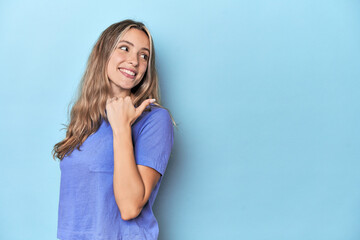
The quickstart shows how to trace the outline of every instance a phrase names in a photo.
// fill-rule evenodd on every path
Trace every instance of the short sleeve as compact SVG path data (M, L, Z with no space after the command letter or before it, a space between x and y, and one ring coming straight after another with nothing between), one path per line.
M159 172L162 176L166 169L170 156L174 140L174 131L170 115L166 109L162 108L158 108L152 110L149 114L150 116L146 119L137 139L135 143L135 159L137 164L147 166L152 168Z

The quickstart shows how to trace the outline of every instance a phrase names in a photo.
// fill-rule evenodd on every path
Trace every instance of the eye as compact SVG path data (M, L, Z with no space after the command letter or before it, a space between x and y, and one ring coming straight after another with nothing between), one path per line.
M125 46L121 46L120 49L127 51L129 49Z
M149 60L147 59L149 58L147 54L141 54L141 57L145 59L145 60Z

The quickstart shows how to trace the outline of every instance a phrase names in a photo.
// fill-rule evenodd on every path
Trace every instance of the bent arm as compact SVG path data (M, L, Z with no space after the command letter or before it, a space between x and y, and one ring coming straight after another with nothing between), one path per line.
M114 166L113 186L115 199L121 214L122 220L129 220L138 216L148 200L153 189L160 178L160 174L153 169L142 166L140 168L136 165L132 141L131 126L124 126L113 131Z

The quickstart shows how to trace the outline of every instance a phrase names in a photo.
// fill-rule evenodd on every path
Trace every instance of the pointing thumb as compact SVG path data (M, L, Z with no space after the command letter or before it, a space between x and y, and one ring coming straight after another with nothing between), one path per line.
M156 99L147 99L145 100L144 100L140 106L136 108L137 114L140 116L143 111L144 111L147 106L156 101Z

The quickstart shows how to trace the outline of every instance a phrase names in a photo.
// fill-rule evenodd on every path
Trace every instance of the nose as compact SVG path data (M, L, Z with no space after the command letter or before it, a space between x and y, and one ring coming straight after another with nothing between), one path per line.
M128 62L134 66L137 66L138 64L138 56L135 54L131 54L129 57Z

